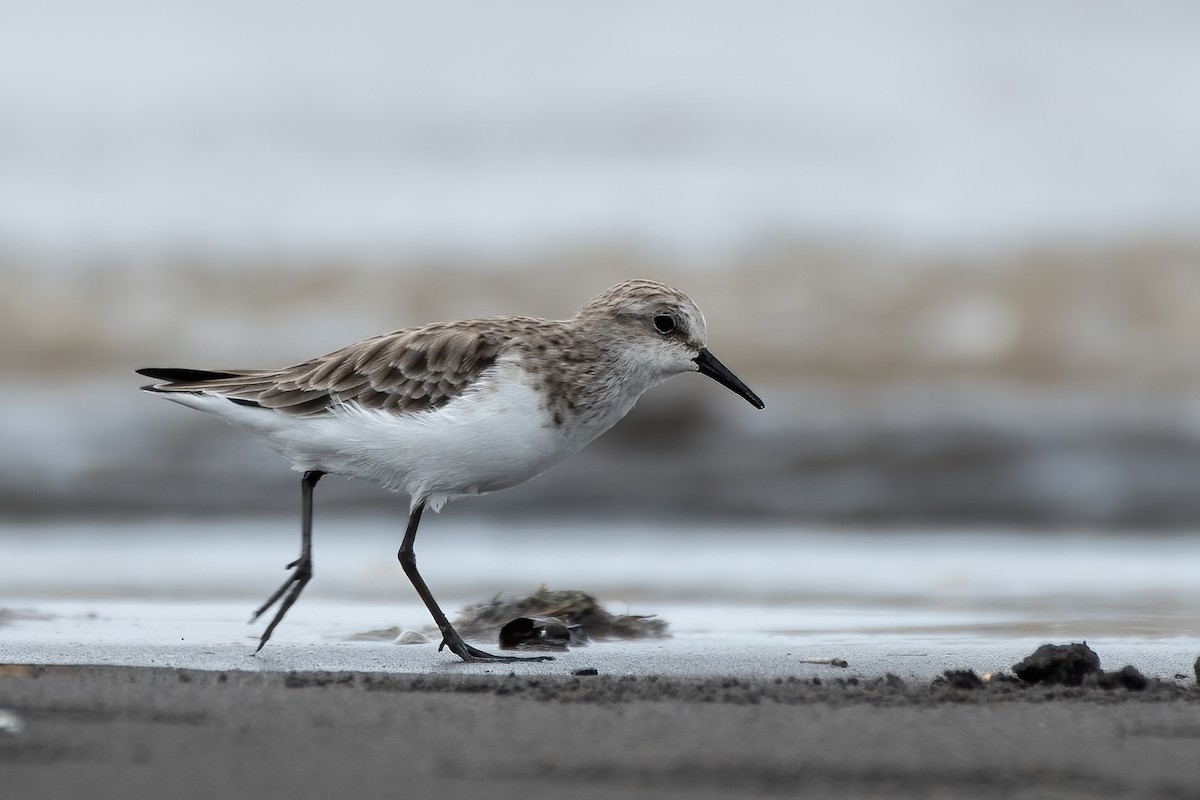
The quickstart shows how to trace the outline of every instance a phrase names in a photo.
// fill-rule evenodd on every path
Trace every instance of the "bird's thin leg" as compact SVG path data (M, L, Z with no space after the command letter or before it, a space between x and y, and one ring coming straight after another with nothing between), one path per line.
M254 614L249 622L254 622L282 598L283 602L262 636L255 652L260 651L270 638L274 630L297 599L305 586L312 578L312 559L311 552L312 530L313 489L325 472L315 471L306 471L302 478L302 544L300 557L285 567L294 570L289 577Z
M539 661L554 660L551 656L518 657L514 656L497 656L475 648L465 642L443 613L418 571L414 548L415 537L425 505L423 501L414 507L410 515L402 545L398 552L398 559L404 571L429 611L442 634L443 638L438 650L447 647L464 661L469 662L487 661L496 662Z

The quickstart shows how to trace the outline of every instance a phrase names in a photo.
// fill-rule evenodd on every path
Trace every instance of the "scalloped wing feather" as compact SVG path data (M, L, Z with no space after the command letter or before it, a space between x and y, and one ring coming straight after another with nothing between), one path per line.
M366 409L377 409L405 413L439 408L463 392L494 364L522 326L510 323L542 321L522 318L506 318L507 325L498 325L492 320L481 320L474 323L436 323L374 337L282 370L227 371L210 374L215 377L199 380L170 381L152 386L153 391L168 393L186 392L218 395L243 403L252 403L290 415L305 416L325 413L338 404L354 404Z

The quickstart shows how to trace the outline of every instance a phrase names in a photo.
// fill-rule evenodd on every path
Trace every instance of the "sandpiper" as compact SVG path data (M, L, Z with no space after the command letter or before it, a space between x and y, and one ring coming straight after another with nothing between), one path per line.
M136 372L160 381L142 388L176 402L214 414L264 440L302 474L302 540L300 557L286 566L292 574L253 615L253 622L278 602L279 608L258 642L260 651L312 576L312 499L314 486L325 473L369 480L410 496L410 514L397 558L442 633L442 645L465 661L516 661L530 658L493 655L467 644L452 626L418 572L413 546L424 509L438 510L450 500L521 484L583 448L624 416L645 391L677 373L698 372L716 380L761 410L763 401L706 349L706 320L688 295L655 281L630 280L617 284L590 301L570 320L552 320L515 316L421 325L373 337L289 368L211 371L179 368L144 368Z

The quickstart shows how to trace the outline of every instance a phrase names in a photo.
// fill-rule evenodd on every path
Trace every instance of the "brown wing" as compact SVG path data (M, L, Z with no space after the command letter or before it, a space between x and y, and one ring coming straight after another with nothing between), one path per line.
M286 369L209 373L186 370L150 369L139 372L170 381L147 388L162 392L202 392L224 396L235 402L265 407L296 416L322 414L338 403L350 403L366 408L408 412L438 408L461 393L492 366L520 327L510 323L525 321L508 319L505 326L490 320L453 323L437 323L378 336ZM202 379L178 380L208 375Z

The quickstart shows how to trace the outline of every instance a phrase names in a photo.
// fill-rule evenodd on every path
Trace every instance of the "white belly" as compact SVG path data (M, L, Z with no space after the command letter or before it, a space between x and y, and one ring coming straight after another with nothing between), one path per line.
M521 483L576 452L614 424L632 406L633 398L579 428L570 423L555 427L538 394L511 368L506 380L496 380L433 411L399 414L347 406L321 416L293 417L262 409L232 404L222 398L204 398L204 403L187 403L217 414L257 435L290 460L297 471L314 470L373 481L411 496L413 503L425 501L433 511L454 498L497 490Z

